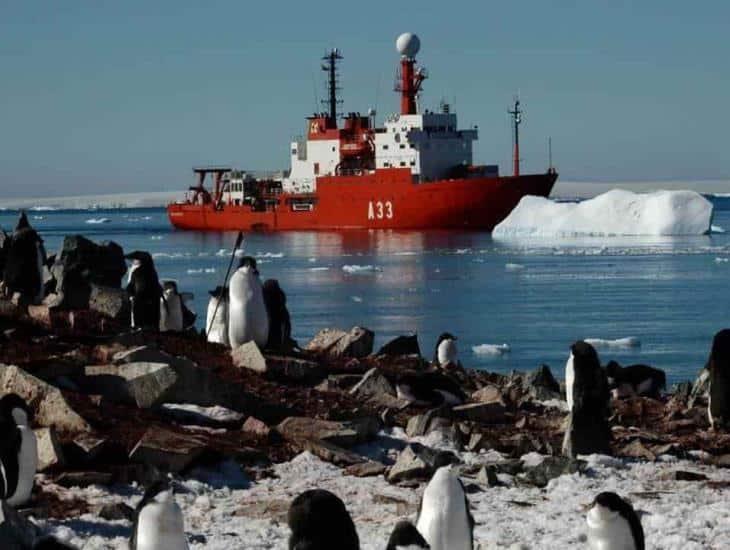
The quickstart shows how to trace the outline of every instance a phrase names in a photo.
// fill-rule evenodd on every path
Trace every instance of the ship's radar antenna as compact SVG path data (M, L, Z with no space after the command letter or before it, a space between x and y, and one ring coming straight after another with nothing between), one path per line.
M520 101L518 96L515 96L514 105L513 109L508 111L513 120L514 136L513 163L513 176L520 176L519 136L519 126L522 121L522 114L523 112L520 108Z
M396 78L395 91L401 92L401 114L417 114L417 97L421 90L422 83L428 76L426 70L422 68L415 69L415 57L420 49L420 40L417 35L410 33L403 33L396 39L396 47L401 56L401 61L400 72Z
M329 111L328 116L332 124L336 126L337 114L337 106L343 102L337 97L340 90L338 79L337 62L343 58L338 49L334 48L322 58L324 62L321 69L327 73L328 83L328 98L321 102L327 106Z

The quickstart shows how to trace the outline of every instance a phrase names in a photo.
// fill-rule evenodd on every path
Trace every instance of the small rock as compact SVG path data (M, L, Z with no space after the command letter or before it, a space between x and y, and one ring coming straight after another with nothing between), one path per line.
M583 472L587 464L585 461L567 457L551 456L547 456L539 465L527 468L525 468L524 480L538 487L545 487L550 480L565 474L571 474L577 472Z
M379 462L370 460L369 461L349 466L345 469L345 474L357 477L371 477L380 475L385 473L387 469L385 465Z
M388 474L387 478L390 483L396 483L416 479L428 479L439 467L454 463L458 460L452 452L435 450L417 443L412 443L403 449Z
M329 421L304 417L289 417L277 426L277 431L286 438L292 440L308 439L328 442L341 447L350 447L357 444L366 442L374 438L381 426L379 419L367 417L350 421Z
M89 309L110 318L126 324L130 318L130 303L129 296L125 289L103 286L92 284L90 287L90 292L88 302Z
M241 430L247 433L263 437L269 437L271 433L271 428L267 424L260 420L252 416L247 418L242 427Z
M674 472L673 480L682 481L705 481L709 479L708 476L701 473L686 471L678 470Z
M411 355L416 355L420 356L421 353L417 335L413 334L414 335L405 335L399 336L388 342L380 348L376 355L398 356Z
M106 438L98 437L91 434L83 434L73 439L70 444L66 446L67 452L70 462L78 464L88 464L94 461L106 449L108 441Z
M108 521L123 520L132 521L134 517L134 509L123 503L116 503L112 504L106 504L98 511L98 516Z
M362 358L372 353L374 338L374 333L366 328L355 326L348 332L337 329L323 329L307 344L306 349L315 353L324 355L333 358L347 357Z
M506 404L502 392L497 386L489 384L474 392L471 396L472 400L478 403L498 403L504 405Z
M111 482L113 477L111 473L106 472L88 471L79 471L75 472L65 472L59 475L54 481L57 485L69 488L72 487L79 487L83 488L93 485L109 485Z
M656 461L656 455L651 451L638 439L636 439L629 444L623 447L619 452L619 455L634 458L639 458L651 461Z
M525 382L532 397L537 400L544 401L552 399L560 399L560 386L554 377L549 366L543 365L527 375Z
M163 471L176 473L181 471L191 464L206 448L204 440L196 436L179 434L159 427L153 427L148 429L130 453L129 459L134 462L155 466Z
M36 430L38 462L37 471L42 472L53 469L59 469L65 466L65 458L56 434L55 429L51 428L43 428Z
M266 360L262 353L254 341L250 341L245 343L231 351L231 355L234 365L240 368L245 368L263 374L267 372L267 365Z
M364 375L361 381L352 388L349 393L362 401L369 403L377 407L386 407L396 409L400 409L407 405L405 401L398 399L395 389L385 376L376 368L373 368Z
M367 462L366 458L342 448L336 445L326 441L310 440L297 440L296 445L302 449L310 452L321 459L336 465L344 467Z
M454 414L458 417L476 422L488 424L495 424L504 422L506 409L502 404L494 402L489 403L470 403L453 407Z

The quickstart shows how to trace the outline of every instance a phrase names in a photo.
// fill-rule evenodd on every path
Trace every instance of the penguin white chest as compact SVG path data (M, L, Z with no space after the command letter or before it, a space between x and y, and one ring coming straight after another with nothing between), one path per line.
M229 310L228 299L224 297L223 298L211 297L208 304L206 320L206 332L208 341L210 342L223 344L229 346L228 324Z
M443 467L436 472L424 492L417 528L430 546L431 550L472 550L472 536L471 527L469 523L467 505L463 490L458 480L450 471L448 467Z
M587 516L588 532L588 541L590 550L636 550L635 544L629 523L620 515L607 509L599 505L595 505L589 512Z
M449 363L457 364L458 360L458 352L456 344L453 339L447 338L440 342L437 349L437 357L440 365L445 365Z
M269 321L263 295L262 285L257 275L248 268L244 267L237 270L231 278L229 292L229 339L231 347L235 348L245 343L253 340L261 349L267 344L269 330Z
M571 351L570 356L566 364L565 371L566 395L567 402L568 406L568 411L572 413L574 399L573 388L575 379L574 362L574 357Z
M173 501L166 501L162 502L153 502L148 504L140 511L137 526L137 539L136 550L184 550L188 549L184 531L184 525L182 513L178 505Z
M18 462L19 466L17 487L15 492L7 501L10 505L15 506L21 505L29 501L32 490L38 462L37 453L37 442L35 434L31 428L27 426L19 426L22 438L19 453Z

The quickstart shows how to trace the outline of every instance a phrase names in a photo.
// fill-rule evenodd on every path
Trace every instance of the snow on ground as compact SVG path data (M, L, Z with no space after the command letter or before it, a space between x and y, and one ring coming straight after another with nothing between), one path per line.
M726 549L730 534L727 510L728 488L708 486L705 482L670 481L676 470L702 472L714 481L730 483L730 470L715 468L667 456L657 463L624 460L598 455L587 456L588 468L584 474L564 475L551 481L545 489L521 486L505 474L499 478L508 484L503 487L485 488L469 496L477 526L475 532L478 549L528 549L583 548L585 544L585 508L597 493L608 490L627 496L643 515L642 520L649 549L674 550ZM217 471L199 471L178 483L177 499L183 510L191 549L285 549L288 535L286 515L290 501L302 491L316 487L328 489L343 498L357 526L363 550L382 550L395 523L403 517L414 518L423 486L414 489L391 486L383 477L360 478L343 475L342 470L305 452L288 462L274 467L274 477L251 483L230 461ZM41 522L41 526L84 550L125 549L131 525L125 521L106 521L90 514L71 520ZM141 496L140 488L127 486L110 489L94 486L84 489L58 490L84 499L95 505L122 501L134 507ZM493 461L500 456L495 450L480 454L463 453L465 463L475 464ZM402 429L380 437L384 441L405 443ZM538 464L543 457L531 452L523 458L527 463ZM465 483L475 483L474 479L464 478Z
M524 197L506 219L496 226L493 232L494 237L557 237L647 235L651 236L674 235L702 235L710 232L713 210L713 204L695 191L659 191L647 194L638 194L628 191L615 189L594 198L579 203L557 202L542 197L530 196Z
M642 347L639 339L635 337L624 337L626 338L612 339L614 340L597 338L585 338L584 341L597 349L629 349Z
M374 265L360 265L354 264L352 265L343 265L342 269L345 273L352 274L365 274L379 272L383 269Z
M510 345L506 344L483 344L472 346L472 351L475 355L482 356L498 356L503 355L511 351Z

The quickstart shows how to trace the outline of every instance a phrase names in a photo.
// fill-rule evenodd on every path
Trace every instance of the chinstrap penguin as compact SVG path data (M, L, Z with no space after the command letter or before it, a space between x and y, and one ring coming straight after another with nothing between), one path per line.
M188 547L184 529L184 521L181 509L175 499L173 491L169 481L159 481L148 488L135 510L132 534L130 540L130 550L187 550Z
M386 550L425 550L430 549L430 546L411 521L403 520L397 523L389 538L387 545Z
M152 330L159 330L160 320L160 301L163 297L163 293L152 257L149 253L142 251L134 251L124 257L133 261L129 273L127 291L130 297L132 313L131 318L131 327Z
M631 505L614 492L601 492L595 499L586 517L588 529L588 542L590 550L645 550L644 532L638 516Z
M710 424L713 429L730 429L730 329L723 329L714 336L710 356L706 367L709 372L708 408L708 416Z
M28 406L24 400L16 394L7 394L0 399L0 488L2 492L0 498L13 506L23 505L30 500L38 461L36 436L30 426L32 415Z
M434 363L440 366L445 366L449 364L458 365L458 352L456 342L457 338L449 333L442 333L438 338L434 353L433 363Z
M267 279L263 284L263 295L269 321L269 329L268 340L266 345L267 349L276 350L286 350L292 347L291 334L291 321L289 312L286 305L286 295L280 287L278 280L274 279Z
M228 287L217 286L215 290L209 291L210 297L207 308L206 323L206 336L208 342L219 343L228 347L229 343L228 326L229 308Z
M466 397L460 385L447 374L438 371L424 372L407 371L397 378L396 387L398 397L417 405L429 406L450 405L458 405L463 403Z
M160 300L160 319L159 330L162 332L172 331L179 332L194 324L195 316L186 306L186 301L191 300L193 295L189 293L179 293L176 281L167 280L162 283L163 294Z
M41 302L44 296L44 268L46 260L46 254L43 241L35 230L30 226L26 214L22 211L16 227L7 244L3 243L5 250L4 266L2 276L4 291L8 297L18 292L27 303L37 304Z
M249 341L254 341L259 348L263 349L268 341L269 329L269 321L263 294L263 290L254 258L250 257L243 257L240 262L240 266L231 278L229 286L229 344L234 349Z
M606 373L608 378L609 388L612 391L615 398L625 396L637 395L658 398L662 390L666 388L666 376L664 371L646 365L640 364L630 365L623 368L617 361L610 361L606 366Z
M331 492L321 489L314 489L303 492L293 500L288 512L288 522L291 532L289 540L289 550L359 550L359 538L353 521L342 500Z
M421 500L416 525L418 530L427 542L432 550L473 550L473 536L474 520L469 508L469 503L463 485L458 477L452 470L450 466L443 466L436 471L426 487Z

